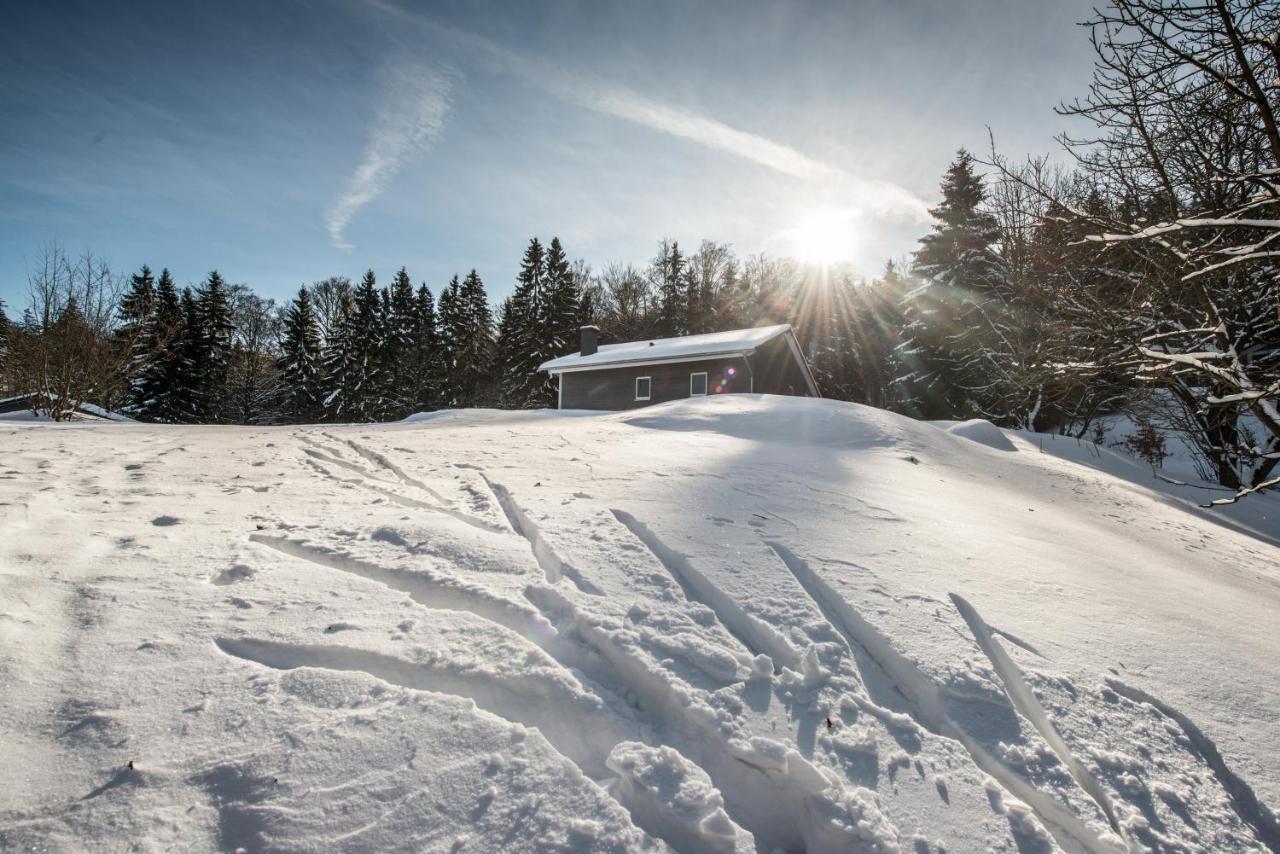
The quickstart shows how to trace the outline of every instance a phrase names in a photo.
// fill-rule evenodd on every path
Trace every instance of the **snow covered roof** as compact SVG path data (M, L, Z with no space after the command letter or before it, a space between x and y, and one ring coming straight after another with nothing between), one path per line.
M790 323L769 326L679 337L600 345L596 353L586 356L576 353L546 361L538 369L555 373L639 362L679 361L703 357L713 357L748 353L779 336L791 332Z

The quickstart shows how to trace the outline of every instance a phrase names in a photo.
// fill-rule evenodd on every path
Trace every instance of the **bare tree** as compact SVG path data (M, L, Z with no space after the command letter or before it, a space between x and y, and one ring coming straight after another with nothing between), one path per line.
M228 390L232 418L239 424L261 423L273 412L279 388L279 372L276 364L279 351L279 318L274 301L257 296L245 284L232 285L229 294L234 327L229 360Z
M341 306L345 294L348 298L352 293L351 280L343 276L334 276L313 283L309 288L321 335L322 340L329 340L342 316Z
M112 334L122 283L106 262L87 251L73 261L56 243L44 248L36 267L28 272L28 303L20 329L12 341L11 368L17 390L33 393L33 410L47 413L56 420L66 420L82 403L91 402L110 408L122 392L120 385L121 369L128 354Z
M1065 114L1088 119L1098 131L1090 136L1062 138L1103 203L1086 207L1033 180L1026 183L1053 198L1058 218L1083 228L1099 252L1089 266L1111 272L1074 298L1101 310L1114 334L1106 367L1122 366L1132 377L1159 386L1181 409L1180 423L1221 484L1236 491L1228 501L1280 484L1272 474L1280 456L1280 327L1276 263L1280 233L1280 136L1274 80L1280 77L1280 7L1251 0L1114 0L1089 22L1097 61L1088 95L1059 109Z
M602 289L601 303L597 309L597 322L607 339L617 341L634 340L648 335L652 326L653 292L647 279L630 264L609 263L600 276Z

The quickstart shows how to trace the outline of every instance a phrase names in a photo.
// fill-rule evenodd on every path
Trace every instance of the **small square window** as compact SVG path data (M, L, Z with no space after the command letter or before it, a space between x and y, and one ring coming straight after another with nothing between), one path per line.
M703 396L707 395L708 375L705 371L698 373L691 373L690 378L690 396Z
M635 381L635 400L649 400L651 396L651 377L637 377Z

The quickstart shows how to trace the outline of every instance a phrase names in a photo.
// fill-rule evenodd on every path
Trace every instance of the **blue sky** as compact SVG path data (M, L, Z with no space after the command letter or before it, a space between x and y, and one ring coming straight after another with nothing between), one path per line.
M476 266L496 300L509 291L527 238L559 235L569 252L597 267L610 260L644 263L663 236L694 246L702 237L731 243L741 253L795 254L838 231L839 255L866 274L908 251L928 226L923 210L936 200L938 178L959 145L984 150L989 125L1006 154L1049 153L1065 121L1051 111L1056 102L1083 92L1091 65L1086 32L1073 25L1088 16L1089 0L923 2L462 2L232 2L26 3L7 9L0 37L0 291L12 314L24 301L26 269L51 240L74 252L89 247L123 270L168 266L180 283L194 283L212 269L278 299L325 275L357 276L371 266L384 282L401 265L436 290L453 274Z

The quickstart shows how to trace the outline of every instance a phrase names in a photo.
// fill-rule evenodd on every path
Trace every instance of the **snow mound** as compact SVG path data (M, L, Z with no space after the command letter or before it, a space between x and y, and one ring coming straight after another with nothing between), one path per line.
M407 416L398 423L433 424L508 424L512 425L578 416L598 416L600 412L587 410L555 410L549 409L527 410L470 409L468 410L439 410L420 412Z
M632 426L671 432L705 432L765 443L786 443L844 449L925 445L933 439L928 425L871 407L823 399L756 394L746 395L735 394L714 396L699 400L681 400L605 416Z
M994 449L1002 451L1016 451L1017 449L1001 429L984 419L972 419L953 424L944 430L949 434L962 437Z

